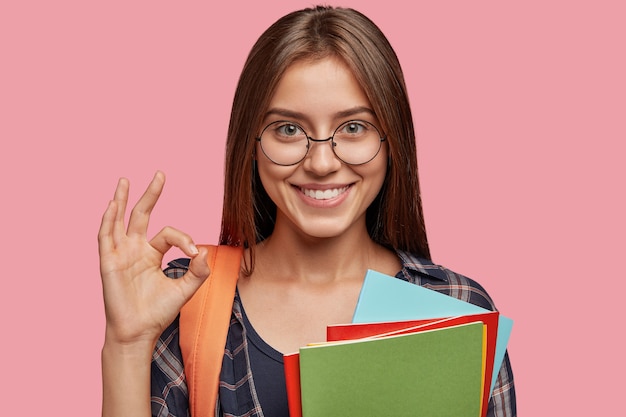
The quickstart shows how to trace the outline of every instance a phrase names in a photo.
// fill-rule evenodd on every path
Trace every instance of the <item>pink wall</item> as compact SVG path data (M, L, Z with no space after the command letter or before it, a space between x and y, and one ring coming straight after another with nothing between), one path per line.
M623 328L620 292L626 275L617 263L625 251L624 144L626 140L625 10L620 1L456 1L354 0L341 3L362 10L377 22L390 39L403 63L414 109L427 224L434 260L480 281L493 296L502 312L516 321L510 345L521 415L597 415L615 410L620 401L617 378L626 371L616 333ZM198 242L216 242L220 218L223 145L233 91L245 55L260 32L284 12L312 4L308 1L248 2L226 2L212 7L202 2L126 1L93 2L63 0L4 2L0 9L0 120L2 201L1 240L5 283L1 295L3 378L3 415L38 415L52 408L57 415L98 415L100 403L99 355L104 325L95 233L119 175L131 178L133 200L158 168L168 175L166 190L150 224L154 233L166 224L188 231Z

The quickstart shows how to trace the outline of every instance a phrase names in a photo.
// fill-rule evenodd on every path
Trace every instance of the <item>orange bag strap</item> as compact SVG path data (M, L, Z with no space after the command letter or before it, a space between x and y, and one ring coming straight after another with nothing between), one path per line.
M241 247L202 245L209 249L208 262L211 272L209 277L181 310L179 321L180 343L189 395L189 406L192 417L214 417L218 391L220 374L232 309L237 279L239 274L242 252Z

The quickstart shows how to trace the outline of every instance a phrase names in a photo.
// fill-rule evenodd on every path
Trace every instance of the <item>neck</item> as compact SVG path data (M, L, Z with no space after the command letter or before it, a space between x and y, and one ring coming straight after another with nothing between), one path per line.
M389 273L396 273L399 263L396 256L386 249L375 243L369 236L365 227L361 229L345 233L339 236L330 238L315 238L287 233L282 233L280 229L275 230L273 235L260 244L257 251L257 267L263 271L263 275L282 280L296 280L314 283L325 283L354 280L362 280L367 269L374 269Z

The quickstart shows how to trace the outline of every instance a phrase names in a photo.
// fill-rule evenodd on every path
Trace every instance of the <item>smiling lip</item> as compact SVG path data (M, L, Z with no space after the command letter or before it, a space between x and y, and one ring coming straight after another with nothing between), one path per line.
M312 189L308 188L300 187L301 192L308 197L318 200L327 200L335 198L346 191L350 186L343 186L343 187L323 189Z
M327 207L330 205L340 204L347 195L347 191L351 188L351 184L347 185L339 186L334 185L321 187L319 186L293 186L299 191L299 195L309 204L317 206L323 206Z

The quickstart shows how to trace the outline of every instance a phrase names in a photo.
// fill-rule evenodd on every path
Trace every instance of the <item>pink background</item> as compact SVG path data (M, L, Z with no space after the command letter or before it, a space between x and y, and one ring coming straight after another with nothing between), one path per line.
M405 70L415 116L426 219L434 260L482 282L503 313L516 320L510 345L521 416L613 414L623 402L624 344L617 336L623 329L623 282L626 275L618 263L625 251L624 144L626 137L626 11L621 1L466 1L344 0L341 4L362 10L377 22L395 47ZM223 146L234 87L247 52L260 32L285 12L312 4L308 1L236 2L93 1L62 0L54 1L4 1L0 7L0 111L2 204L1 229L3 288L1 292L3 415L98 415L100 407L100 353L104 324L96 240L100 217L120 175L131 179L133 201L158 168L167 172L168 182L151 224L152 234L167 224L187 231L199 242L216 242L220 219Z

